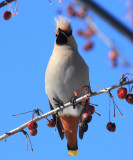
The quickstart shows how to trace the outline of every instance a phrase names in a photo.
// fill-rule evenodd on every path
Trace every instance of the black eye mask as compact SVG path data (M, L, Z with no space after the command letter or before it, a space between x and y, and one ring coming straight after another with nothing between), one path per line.
M58 33L56 34L56 38L60 32L61 33L65 35L66 37L70 37L72 35L72 31L69 33L66 32L59 28L58 29Z

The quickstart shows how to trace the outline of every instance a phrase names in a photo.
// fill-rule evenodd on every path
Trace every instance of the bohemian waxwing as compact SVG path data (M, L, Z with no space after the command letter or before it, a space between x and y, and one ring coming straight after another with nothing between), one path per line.
M87 65L83 59L80 55L78 51L78 47L76 42L72 34L72 30L70 22L65 18L63 17L59 17L58 21L56 18L56 37L53 52L50 59L46 70L45 79L45 86L46 92L48 96L49 101L51 110L57 107L55 99L63 103L64 104L71 101L74 96L74 91L78 90L80 88L85 85L89 86L89 70ZM80 104L75 105L75 107L71 106L58 113L58 117L57 115L53 115L54 119L58 120L57 121L57 126L61 139L65 138L64 137L64 131L67 142L67 144L68 152L70 156L78 154L77 135L78 126L80 117L82 110L81 102ZM81 92L80 94L79 92L78 97L82 96Z

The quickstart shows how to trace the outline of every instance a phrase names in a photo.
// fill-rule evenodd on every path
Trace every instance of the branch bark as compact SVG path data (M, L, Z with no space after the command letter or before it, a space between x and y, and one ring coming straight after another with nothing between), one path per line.
M96 24L97 23L94 23L90 17L86 17L85 19L86 21L89 25L90 26L94 29L95 33L96 35L97 33L97 36L103 40L110 48L116 48L114 42L102 32ZM133 68L132 64L129 63L121 53L117 50L118 57L119 57L122 62L124 66L129 67L133 72Z
M0 3L0 8L1 8L10 3L16 0L7 0Z
M108 11L104 9L98 4L92 0L77 0L83 3L89 8L92 10L99 16L105 20L110 24L116 29L132 41L133 41L133 32L123 24L117 19L108 12Z
M76 99L75 103L81 102L83 98L84 100L86 97L90 97L98 95L104 93L108 93L112 90L117 88L121 86L120 82L119 84L117 84L99 91L90 93ZM72 103L70 102L67 103L63 105L65 106L61 106L59 109L59 107L46 113L42 115L40 115L33 119L35 122L36 120L36 122L45 118L62 110L63 109L64 109L72 105ZM13 135L19 132L20 132L27 127L29 121L24 124L20 126L19 127L12 130L0 136L0 141L1 141L7 138L8 137ZM123 84L122 85L122 86L126 85L131 84L133 83L133 80L126 82Z

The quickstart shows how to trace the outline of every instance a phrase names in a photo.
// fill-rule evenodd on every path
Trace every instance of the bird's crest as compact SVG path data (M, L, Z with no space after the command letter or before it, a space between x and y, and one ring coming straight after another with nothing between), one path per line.
M58 28L59 28L67 32L70 32L72 30L70 22L67 18L61 16L60 15L58 19L55 19L56 25L56 30L58 30Z

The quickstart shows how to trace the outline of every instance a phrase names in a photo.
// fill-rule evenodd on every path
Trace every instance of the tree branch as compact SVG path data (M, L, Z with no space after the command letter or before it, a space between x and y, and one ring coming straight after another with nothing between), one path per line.
M83 98L84 100L86 97L90 97L98 95L104 93L108 93L112 90L117 88L121 86L120 82L119 84L114 85L110 87L104 89L96 92L89 93L81 97L76 99L75 103L81 102ZM72 103L70 102L67 103L63 105L65 106L61 106L59 109L59 107L46 113L42 115L40 115L33 119L33 120L37 122L38 121L45 118L58 112L61 111L61 110L66 108L72 105ZM1 136L0 137L0 141L1 141L5 139L10 136L22 131L23 129L27 127L28 123L27 121L26 123L20 126L19 127L8 132L7 132ZM126 85L131 84L133 83L133 80L126 82L123 84L122 85L122 86Z
M7 0L0 3L0 8L1 8L10 3L16 0Z
M117 19L110 14L109 12L102 8L102 7L92 0L77 0L83 3L89 8L91 9L97 14L105 20L114 27L120 32L132 41L133 41L133 32L123 24Z
M96 35L97 33L97 36L103 40L110 48L116 48L114 42L101 31L96 24L96 23L93 22L91 18L87 16L85 19L88 24L94 29L95 33ZM117 50L117 54L120 59L122 62L124 66L129 67L133 72L133 68L132 64L129 63L121 53Z

